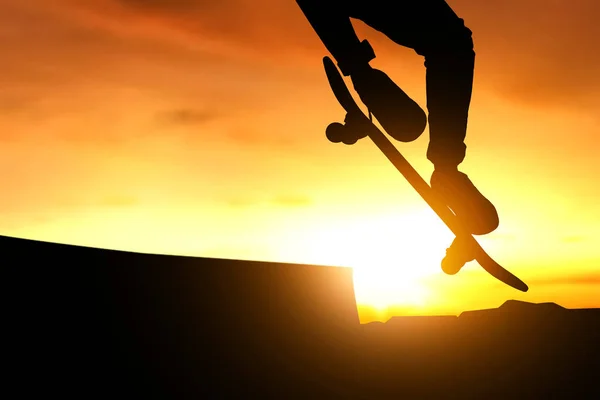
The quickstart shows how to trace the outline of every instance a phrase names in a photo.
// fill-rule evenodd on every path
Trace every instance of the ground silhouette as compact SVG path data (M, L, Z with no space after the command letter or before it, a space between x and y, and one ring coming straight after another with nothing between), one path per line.
M422 317L394 317L386 323L359 324L350 269L317 266L141 254L72 246L0 236L3 268L3 319L5 388L24 397L58 394L63 398L121 397L186 398L305 398L333 399L448 398L597 398L600 366L600 309L568 310L557 305L508 301L496 309L465 312L458 316Z

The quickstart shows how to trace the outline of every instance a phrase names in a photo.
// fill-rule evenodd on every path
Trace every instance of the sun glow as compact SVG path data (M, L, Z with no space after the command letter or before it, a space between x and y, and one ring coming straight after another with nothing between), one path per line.
M354 276L357 304L383 311L390 307L400 307L412 309L419 309L425 307L431 295L423 281L433 275L441 274L440 263L452 239L452 234L430 209L420 208L406 212L391 214L386 213L373 216L340 220L336 223L321 227L306 235L296 234L294 240L280 247L286 252L280 255L298 262L349 267L354 268Z

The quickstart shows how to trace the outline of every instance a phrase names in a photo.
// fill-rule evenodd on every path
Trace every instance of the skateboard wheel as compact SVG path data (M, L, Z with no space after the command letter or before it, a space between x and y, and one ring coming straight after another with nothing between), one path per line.
M326 129L326 136L329 141L333 143L339 143L343 140L346 135L346 129L344 125L337 122L335 122L328 125Z
M356 143L358 139L356 136L350 136L348 135L343 138L342 143L346 144L347 145L352 145Z
M444 273L448 275L455 275L461 270L463 266L461 265L455 265L446 257L445 256L441 263L441 268Z

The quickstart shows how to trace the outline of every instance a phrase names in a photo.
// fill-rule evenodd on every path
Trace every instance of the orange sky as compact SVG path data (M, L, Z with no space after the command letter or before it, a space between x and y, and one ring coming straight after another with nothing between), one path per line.
M343 112L330 93L322 69L323 47L293 0L224 0L217 2L175 0L56 0L0 0L0 160L3 195L0 199L0 234L45 240L145 252L350 266L355 267L356 291L364 319L389 317L392 313L431 314L497 306L510 297L530 301L554 301L568 307L600 307L600 205L599 198L600 70L600 2L594 0L448 1L474 33L477 56L475 85L467 140L468 154L463 169L500 210L501 228L480 240L491 255L531 285L530 293L522 294L495 281L473 263L456 276L444 276L438 265L453 236L368 139L354 146L333 145L324 138L326 124L343 118ZM424 107L424 68L420 57L357 22L359 35L370 40L379 56L372 64L384 70ZM425 157L428 133L418 140L398 147L428 180L432 167Z

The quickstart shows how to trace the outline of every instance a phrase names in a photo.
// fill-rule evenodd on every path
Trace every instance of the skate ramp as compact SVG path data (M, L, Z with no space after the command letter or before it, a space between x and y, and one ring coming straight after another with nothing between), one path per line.
M138 396L165 392L165 397L206 393L271 395L284 398L291 391L296 394L334 391L339 394L346 390L339 376L349 377L357 363L353 356L354 336L360 327L354 295L352 269L318 266L140 254L64 245L0 236L0 249L6 274L4 280L8 299L4 325L12 339L13 374L37 381L36 385L23 384L24 391L45 388L44 392L71 390L71 394L100 391Z
M597 380L600 366L600 309L567 309L553 303L536 304L509 300L498 308L464 312L459 316L395 317L384 323L359 324L350 270L344 268L137 254L0 237L3 267L3 361L9 368L4 381L24 398L57 393L63 398L115 397L186 398L386 399L401 398L529 399L534 398L600 398Z

